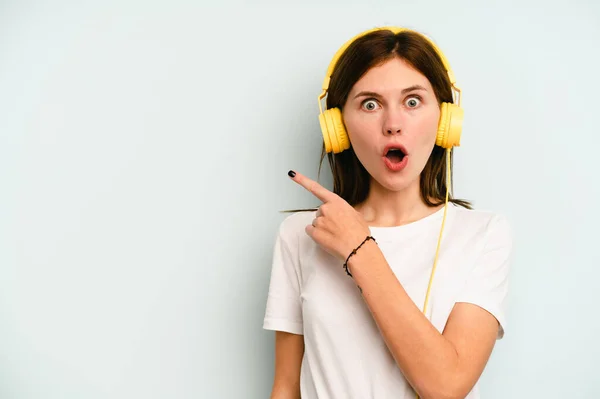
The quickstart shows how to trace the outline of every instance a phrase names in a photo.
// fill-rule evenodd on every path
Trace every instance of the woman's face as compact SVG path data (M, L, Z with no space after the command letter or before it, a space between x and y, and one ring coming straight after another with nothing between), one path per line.
M433 88L426 77L403 60L398 58L394 58L381 65L371 69L353 86L343 107L342 115L354 151L359 160L374 180L386 189L399 192L412 184L418 184L418 179L434 147L440 114L440 109ZM400 150L387 152L389 148L396 148Z

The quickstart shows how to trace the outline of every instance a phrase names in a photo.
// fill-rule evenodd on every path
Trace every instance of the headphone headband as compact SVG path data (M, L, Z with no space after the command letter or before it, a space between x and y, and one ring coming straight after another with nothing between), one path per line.
M372 29L363 32L356 35L345 43L342 46L335 54L327 69L326 75L322 85L322 89L325 93L328 90L330 79L336 64L343 53L354 41L361 37L373 32L383 30L387 30L391 31L395 34L405 31L409 31L418 34L428 41L432 46L441 59L449 77L451 85L455 87L459 91L455 84L456 83L454 75L449 63L444 54L432 40L422 33L406 28L391 26L385 26Z

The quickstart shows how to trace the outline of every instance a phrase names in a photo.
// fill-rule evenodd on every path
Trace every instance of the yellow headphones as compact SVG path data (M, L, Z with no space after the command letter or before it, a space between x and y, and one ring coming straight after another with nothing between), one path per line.
M389 30L396 34L403 31L413 31L407 28L393 27L382 27L368 30L357 35L348 41L337 51L329 65L322 86L323 91L318 98L320 112L319 117L320 126L323 136L326 152L340 153L350 147L350 142L344 125L342 116L339 108L332 108L324 111L321 102L327 93L331 77L336 64L342 54L356 39L378 30ZM463 116L463 110L460 106L460 90L457 85L453 73L445 56L432 40L420 33L415 32L425 38L433 47L441 58L450 80L456 98L457 104L445 102L441 104L441 112L435 144L447 149L460 145Z
M457 104L442 102L441 112L435 144L446 149L446 191L444 212L433 265L422 311L427 316L428 305L434 276L436 269L447 213L451 183L450 177L451 173L450 154L454 146L460 146L460 138L464 113L460 105L460 90L456 84L454 75L446 58L434 42L421 33L415 32L425 38L433 47L441 58L450 80L453 91L453 97ZM368 30L355 36L343 45L336 53L328 68L322 87L323 93L318 97L320 111L319 120L324 140L326 152L339 153L351 147L339 108L331 108L323 112L321 101L327 93L331 76L338 60L341 55L353 41L367 34L377 30L389 30L396 34L403 31L410 31L409 29L396 27L384 27ZM420 396L416 394L416 399Z

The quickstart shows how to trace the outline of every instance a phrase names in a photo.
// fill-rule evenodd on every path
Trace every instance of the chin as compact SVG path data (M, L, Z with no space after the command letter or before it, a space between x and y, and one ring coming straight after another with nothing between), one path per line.
M377 176L371 178L375 183L385 189L392 192L400 192L405 190L419 183L419 176L413 176L412 174L406 173L409 171L405 171L398 173L390 173L385 170Z

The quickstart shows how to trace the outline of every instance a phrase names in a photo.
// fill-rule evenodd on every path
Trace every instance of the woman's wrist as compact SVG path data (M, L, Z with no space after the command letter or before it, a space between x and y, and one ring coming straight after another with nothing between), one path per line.
M360 274L364 269L369 267L369 265L374 263L377 259L377 255L381 253L376 241L372 240L368 240L363 244L361 248L357 250L355 254L351 256L348 260L347 265L349 271L355 279L357 273Z

